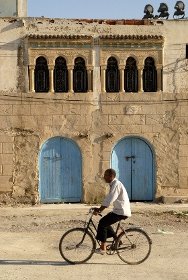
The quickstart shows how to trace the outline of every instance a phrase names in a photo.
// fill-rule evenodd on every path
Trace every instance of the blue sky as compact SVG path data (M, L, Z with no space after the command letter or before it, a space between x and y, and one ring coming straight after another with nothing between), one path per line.
M68 18L97 18L128 19L141 19L144 15L143 11L146 4L151 4L154 8L154 15L158 14L157 11L161 2L163 2L167 4L169 8L170 18L172 18L174 11L174 7L177 0L160 1L162 0L148 0L150 1L142 0L28 0L28 16L40 17L41 16L49 17ZM186 1L183 2L187 5Z

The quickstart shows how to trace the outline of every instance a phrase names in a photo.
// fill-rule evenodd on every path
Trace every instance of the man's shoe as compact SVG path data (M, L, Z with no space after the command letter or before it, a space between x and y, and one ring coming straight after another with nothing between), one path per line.
M110 247L109 249L113 251L115 251L116 247L116 244L114 242ZM123 241L122 243L121 239L118 245L119 247L123 245ZM117 247L117 249L118 249L118 248Z
M96 254L105 255L106 254L106 250L103 250L99 248L98 247L95 251Z

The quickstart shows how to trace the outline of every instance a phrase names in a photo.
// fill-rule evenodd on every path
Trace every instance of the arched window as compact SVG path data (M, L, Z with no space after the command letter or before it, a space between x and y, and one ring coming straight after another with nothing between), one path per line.
M134 58L130 57L127 60L125 70L125 91L128 92L138 92L138 72L137 68L136 61Z
M112 57L111 56L108 60L107 64L106 75L106 91L109 92L119 92L120 86L119 72L118 65L116 58Z
M40 56L42 57L38 57L36 61L35 72L35 92L48 92L49 90L49 72L48 68L47 61L44 57Z
M144 92L156 92L157 90L157 73L155 65L154 59L150 57L149 57L145 59L145 64L143 72L143 86Z
M55 62L54 75L54 88L55 92L68 92L68 72L67 68L66 61L63 57L58 57Z
M87 92L88 90L88 81L87 72L84 59L80 57L79 57L75 59L75 62L73 74L73 86L74 92Z

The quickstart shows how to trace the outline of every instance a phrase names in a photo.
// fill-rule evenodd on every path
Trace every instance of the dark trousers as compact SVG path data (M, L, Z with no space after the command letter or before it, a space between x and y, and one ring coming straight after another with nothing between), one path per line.
M97 232L96 239L102 242L106 242L106 239L111 237L116 238L116 234L111 225L123 219L124 219L128 218L126 216L118 215L112 212L110 212L99 221Z

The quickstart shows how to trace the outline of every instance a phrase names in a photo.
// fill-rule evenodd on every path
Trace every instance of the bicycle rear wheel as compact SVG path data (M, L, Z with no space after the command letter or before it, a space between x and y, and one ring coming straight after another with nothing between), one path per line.
M135 228L131 228L133 229L128 229L121 233L118 238L116 242L116 249L117 253L121 260L128 264L134 265L139 264L143 262L149 257L151 250L151 246L152 242L150 238L147 234L146 232L141 229Z
M89 260L92 256L96 248L96 243L91 233L87 231L83 228L75 228L67 231L61 238L59 244L59 250L62 257L68 262L72 264L80 264L85 262Z

